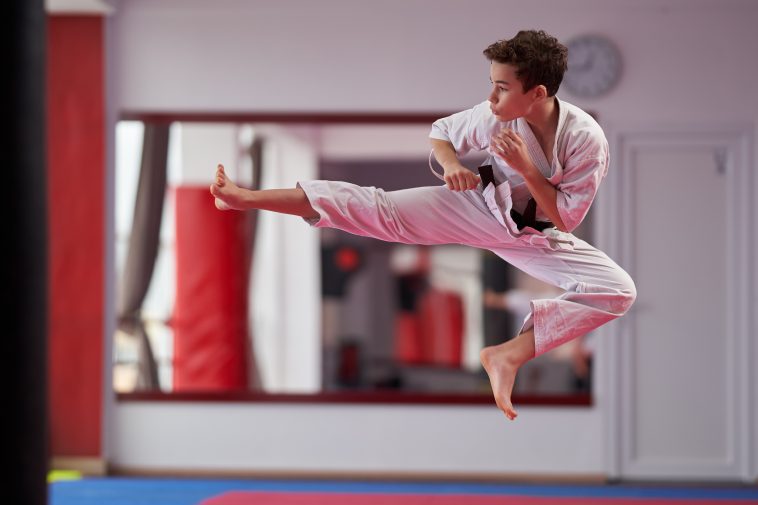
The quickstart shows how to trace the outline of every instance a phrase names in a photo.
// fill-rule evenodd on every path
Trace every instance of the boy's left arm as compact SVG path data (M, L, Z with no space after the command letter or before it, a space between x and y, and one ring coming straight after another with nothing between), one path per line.
M532 196L536 202L537 206L545 213L556 228L563 232L568 232L570 231L564 222L560 214L557 204L558 191L540 172L534 164L530 162L531 167L521 173Z
M556 227L562 232L571 232L580 224L588 211L607 168L607 158L602 160L595 156L577 162L576 166L564 166L564 180L557 189L542 175L529 156L527 148L520 136L511 130L507 129L492 137L492 143L496 153L524 178L527 187L538 206Z

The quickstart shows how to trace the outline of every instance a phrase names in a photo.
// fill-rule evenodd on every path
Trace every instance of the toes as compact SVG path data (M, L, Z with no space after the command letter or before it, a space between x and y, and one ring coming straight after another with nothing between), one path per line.
M515 420L518 415L516 411L513 407L511 403L504 400L496 401L498 407L505 415L511 421Z
M518 415L516 411L514 410L512 406L508 405L503 409L505 413L507 417L511 420L515 420Z
M215 175L216 184L222 187L226 178L226 177L223 165L219 164Z

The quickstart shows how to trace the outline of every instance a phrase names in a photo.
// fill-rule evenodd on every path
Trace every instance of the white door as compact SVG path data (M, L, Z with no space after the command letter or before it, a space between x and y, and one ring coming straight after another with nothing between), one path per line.
M748 348L749 315L742 296L746 292L746 269L749 219L742 211L745 197L744 134L666 133L619 135L621 161L612 191L618 226L613 233L620 262L629 270L639 290L636 304L627 316L623 335L614 345L620 395L617 414L617 467L620 479L687 480L745 480L749 478L749 360L745 359Z

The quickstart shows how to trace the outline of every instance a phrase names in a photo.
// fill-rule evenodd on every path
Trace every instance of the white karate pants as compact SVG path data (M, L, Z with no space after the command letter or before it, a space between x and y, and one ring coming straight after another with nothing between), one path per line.
M636 299L636 288L630 276L605 254L581 239L553 228L541 232L527 227L520 231L510 217L511 200L509 183L461 192L452 191L444 186L425 187L389 192L372 187L362 187L343 182L321 181L303 181L298 183L320 217L308 221L312 226L336 228L354 234L392 242L427 245L442 244L460 244L490 250L509 263L536 278L565 290L558 298L531 300L531 312L525 319L520 332L534 328L536 356L565 343L625 314Z

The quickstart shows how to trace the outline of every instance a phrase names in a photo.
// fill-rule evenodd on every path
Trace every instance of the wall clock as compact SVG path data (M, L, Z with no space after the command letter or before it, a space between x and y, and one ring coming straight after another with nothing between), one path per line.
M599 35L590 34L577 37L568 41L568 67L562 83L565 89L575 96L589 98L601 96L613 89L620 79L622 68L622 61L620 52L614 43L606 37Z

